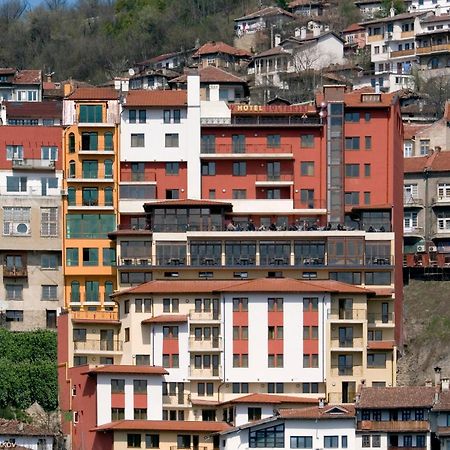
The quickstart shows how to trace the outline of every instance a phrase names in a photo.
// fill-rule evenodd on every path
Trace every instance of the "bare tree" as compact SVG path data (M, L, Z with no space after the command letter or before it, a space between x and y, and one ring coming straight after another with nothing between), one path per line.
M27 0L6 0L1 3L0 8L0 20L5 23L8 24L20 18L26 10L28 6Z
M49 10L56 11L60 10L66 7L67 3L67 0L45 0L45 4Z

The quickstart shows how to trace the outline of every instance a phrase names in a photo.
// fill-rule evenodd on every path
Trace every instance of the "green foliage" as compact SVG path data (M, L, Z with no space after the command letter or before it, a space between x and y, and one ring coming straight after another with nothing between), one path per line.
M36 401L46 410L54 410L57 406L57 341L55 332L43 330L28 332L13 332L0 328L0 415L2 409L7 416L15 409L26 409Z
M288 1L286 0L276 0L277 6L278 6L282 8L287 10L288 8Z
M393 7L395 11L395 14L398 14L406 12L407 10L404 0L384 0L382 1L381 10L379 16L382 17L386 17L390 15L390 9Z

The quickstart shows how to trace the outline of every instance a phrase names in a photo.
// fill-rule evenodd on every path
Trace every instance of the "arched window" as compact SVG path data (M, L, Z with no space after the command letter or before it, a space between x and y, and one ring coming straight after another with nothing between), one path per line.
M75 151L75 137L74 133L70 133L69 135L68 142L69 149L69 153L74 153Z
M72 281L71 284L70 301L73 302L80 302L80 283L77 281Z
M112 151L114 150L113 141L113 134L110 132L106 132L104 135L104 150L108 151Z
M76 174L76 164L74 160L70 160L72 161L69 161L69 178L75 178Z
M113 178L113 164L112 160L105 160L104 163L104 168L105 178Z
M439 65L439 61L437 57L434 57L430 59L427 66L428 66L428 69L437 69Z

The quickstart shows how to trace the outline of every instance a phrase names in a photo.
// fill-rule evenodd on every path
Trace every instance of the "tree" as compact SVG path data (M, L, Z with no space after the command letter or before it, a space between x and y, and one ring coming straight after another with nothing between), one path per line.
M277 6L279 6L279 7L287 10L288 8L288 4L287 0L276 0Z
M390 15L390 11L392 7L393 8L395 12L395 14L399 14L407 11L407 9L404 0L383 0L381 6L380 13L376 15L380 17L386 17Z

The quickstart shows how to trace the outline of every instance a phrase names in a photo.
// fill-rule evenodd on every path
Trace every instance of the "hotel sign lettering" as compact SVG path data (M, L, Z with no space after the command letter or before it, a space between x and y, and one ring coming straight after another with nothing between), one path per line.
M230 105L232 113L273 113L296 114L302 114L306 113L312 109L310 105L257 105L239 104L234 105Z

